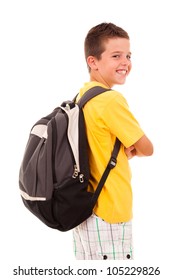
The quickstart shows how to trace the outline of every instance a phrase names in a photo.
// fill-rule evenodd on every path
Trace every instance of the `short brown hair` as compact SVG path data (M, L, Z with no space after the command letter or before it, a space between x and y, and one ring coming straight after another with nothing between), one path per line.
M129 39L129 36L127 32L120 27L119 27L112 23L102 23L98 25L97 25L90 29L85 39L84 45L85 57L86 61L88 57L89 56L93 56L97 58L98 59L100 59L101 55L104 51L104 45L105 41L111 38L124 38Z

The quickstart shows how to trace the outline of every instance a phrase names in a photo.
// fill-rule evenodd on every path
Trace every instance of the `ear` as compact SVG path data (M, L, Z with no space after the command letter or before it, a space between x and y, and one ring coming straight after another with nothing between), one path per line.
M88 66L93 70L98 70L97 63L97 59L93 56L88 56L87 61Z

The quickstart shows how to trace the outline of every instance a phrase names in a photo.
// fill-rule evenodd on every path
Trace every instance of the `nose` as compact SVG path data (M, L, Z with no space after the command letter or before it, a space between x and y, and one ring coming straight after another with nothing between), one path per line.
M130 60L126 57L124 58L123 58L121 62L121 66L127 70L129 74L130 70L131 72L132 65Z
M127 66L131 64L131 62L129 58L125 56L125 57L122 58L121 64L123 65L127 65Z

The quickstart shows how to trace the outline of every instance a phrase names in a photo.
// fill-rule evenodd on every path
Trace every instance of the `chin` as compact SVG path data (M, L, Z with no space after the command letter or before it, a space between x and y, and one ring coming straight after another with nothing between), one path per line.
M119 85L124 85L125 83L125 81L121 82L117 82L114 84Z
M126 80L127 79L124 79L118 83L121 85L125 84Z

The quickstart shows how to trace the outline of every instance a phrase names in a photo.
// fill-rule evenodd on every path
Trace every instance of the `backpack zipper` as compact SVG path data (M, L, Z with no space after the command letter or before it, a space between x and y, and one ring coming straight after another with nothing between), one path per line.
M78 170L77 165L74 165L74 171L72 177L73 178L77 178L78 176L78 172L79 174Z
M80 184L81 183L85 182L84 181L84 174L81 173L80 175L76 164L75 166L74 164L74 171L72 177L72 178L76 179L75 178L79 177Z

